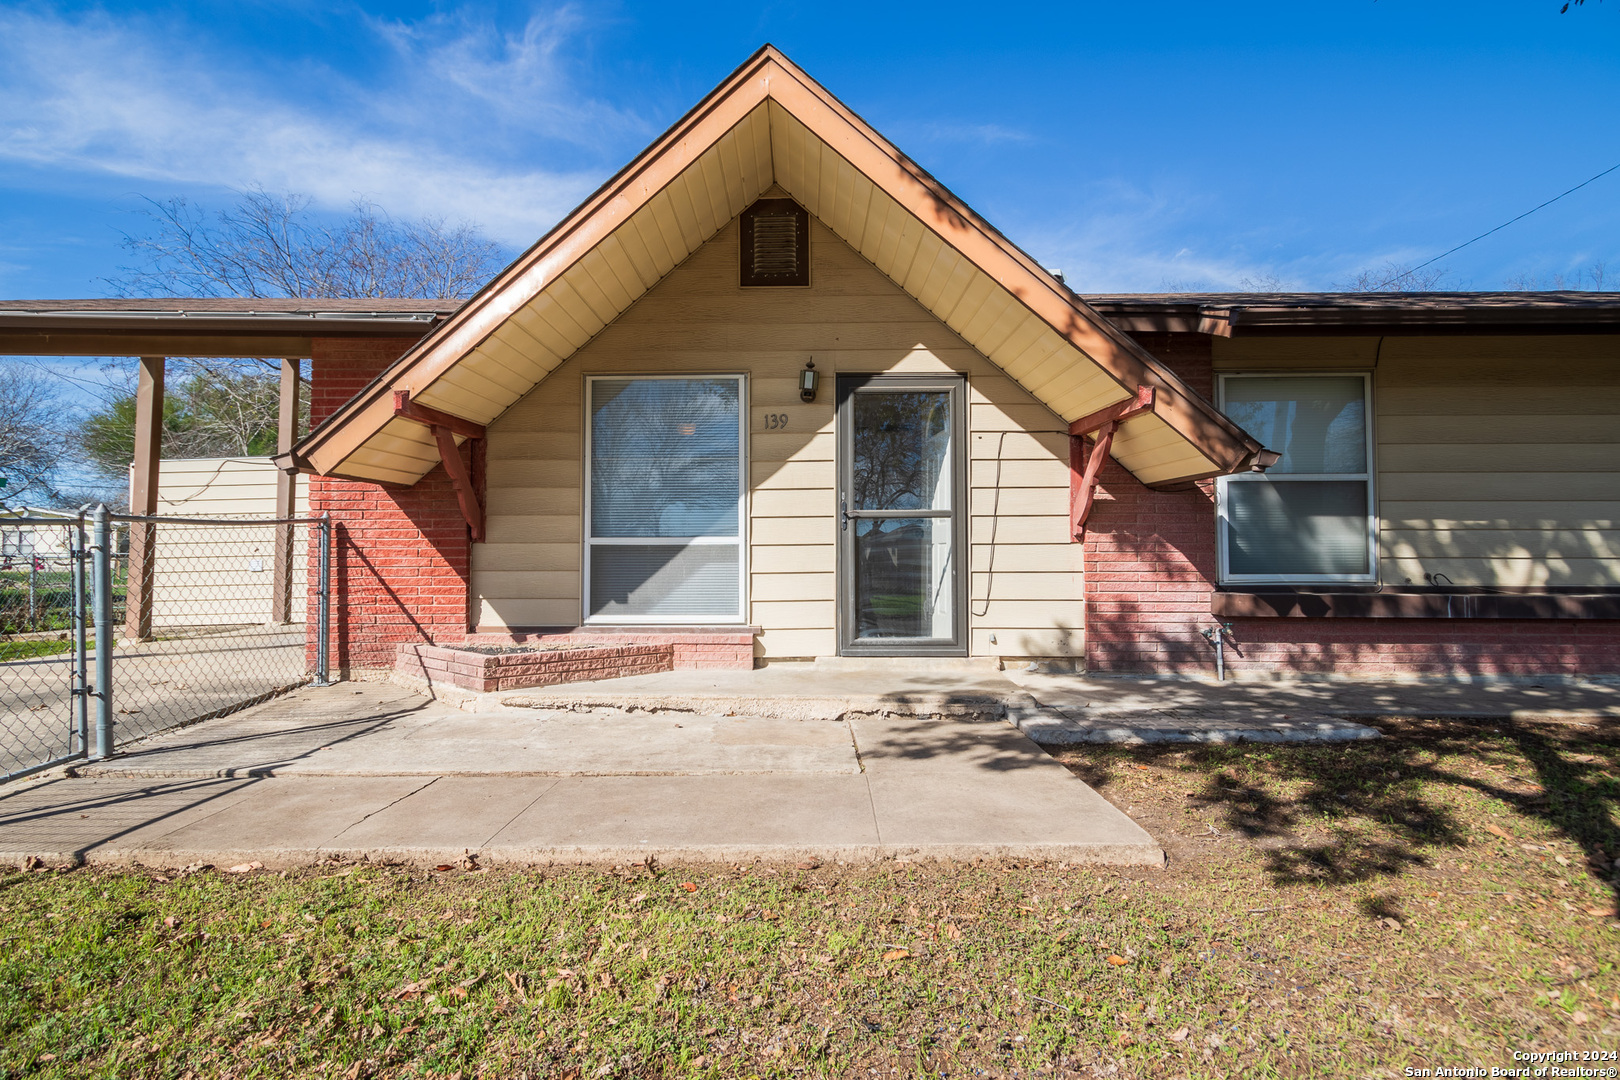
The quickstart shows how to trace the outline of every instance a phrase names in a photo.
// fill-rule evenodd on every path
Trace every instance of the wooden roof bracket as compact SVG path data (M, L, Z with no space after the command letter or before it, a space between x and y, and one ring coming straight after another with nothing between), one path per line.
M1113 404L1070 423L1071 509L1073 542L1083 542L1086 522L1093 506L1096 485L1101 468L1109 455L1114 435L1120 424L1130 418L1152 410L1155 398L1155 387L1140 384L1135 396ZM1085 447L1085 436L1093 432L1097 433L1088 456Z
M394 415L421 423L429 427L435 440L442 462L455 490L460 509L469 527L473 542L483 542L485 534L485 514L482 496L486 433L484 426L412 401L409 391L394 391ZM456 434L471 440L473 469L470 473L455 441Z

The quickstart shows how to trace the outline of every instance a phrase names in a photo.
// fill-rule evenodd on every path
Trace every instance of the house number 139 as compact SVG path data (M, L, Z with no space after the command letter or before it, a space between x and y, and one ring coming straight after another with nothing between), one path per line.
M764 414L764 426L766 430L779 429L786 429L788 422L788 414Z

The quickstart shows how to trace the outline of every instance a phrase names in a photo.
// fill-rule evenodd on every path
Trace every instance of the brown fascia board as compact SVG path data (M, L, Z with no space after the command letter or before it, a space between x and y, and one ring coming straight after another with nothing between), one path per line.
M334 469L392 416L391 390L404 389L418 394L673 179L752 110L773 97L811 131L1106 371L1128 396L1145 384L1157 389L1154 410L1222 472L1238 468L1262 447L1110 322L1088 306L946 188L773 47L766 44L677 123L376 380L303 440L297 448L320 470Z
M365 318L351 312L337 314L243 313L182 314L178 312L94 311L21 311L0 306L0 355L73 355L110 356L137 355L243 357L309 357L312 338L380 337L407 340L421 338L442 315L426 311L414 319L398 313Z
M1126 332L1200 333L1217 336L1373 335L1378 334L1605 334L1620 331L1620 294L1535 293L1425 294L1328 294L1229 294L1221 297L1091 296L1087 301L1113 324Z

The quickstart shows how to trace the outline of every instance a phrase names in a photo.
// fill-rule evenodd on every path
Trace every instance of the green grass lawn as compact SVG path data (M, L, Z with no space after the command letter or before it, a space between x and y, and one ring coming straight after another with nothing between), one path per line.
M1315 747L1107 748L1059 755L1166 844L1168 869L1124 871L1013 863L478 870L335 865L284 872L98 870L11 872L0 880L0 1076L512 1076L580 1078L619 1076L1401 1076L1407 1067L1512 1065L1513 1051L1620 1049L1620 934L1610 856L1620 855L1620 730L1607 726L1406 723L1384 725L1393 737L1373 743Z
M43 639L0 640L0 662L35 658L60 654L71 653L74 646L72 640L60 640L54 639ZM94 641L87 641L87 649L94 649Z

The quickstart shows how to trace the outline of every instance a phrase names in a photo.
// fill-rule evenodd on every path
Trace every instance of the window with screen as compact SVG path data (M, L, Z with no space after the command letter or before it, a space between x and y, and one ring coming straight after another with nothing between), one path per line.
M1223 476L1216 482L1222 581L1292 583L1375 581L1374 525L1368 376L1361 374L1297 375L1222 375L1222 408L1230 418L1281 458L1266 472Z
M688 378L594 377L588 380L588 459L585 570L586 621L654 623L741 623L744 619L743 377L705 376Z

